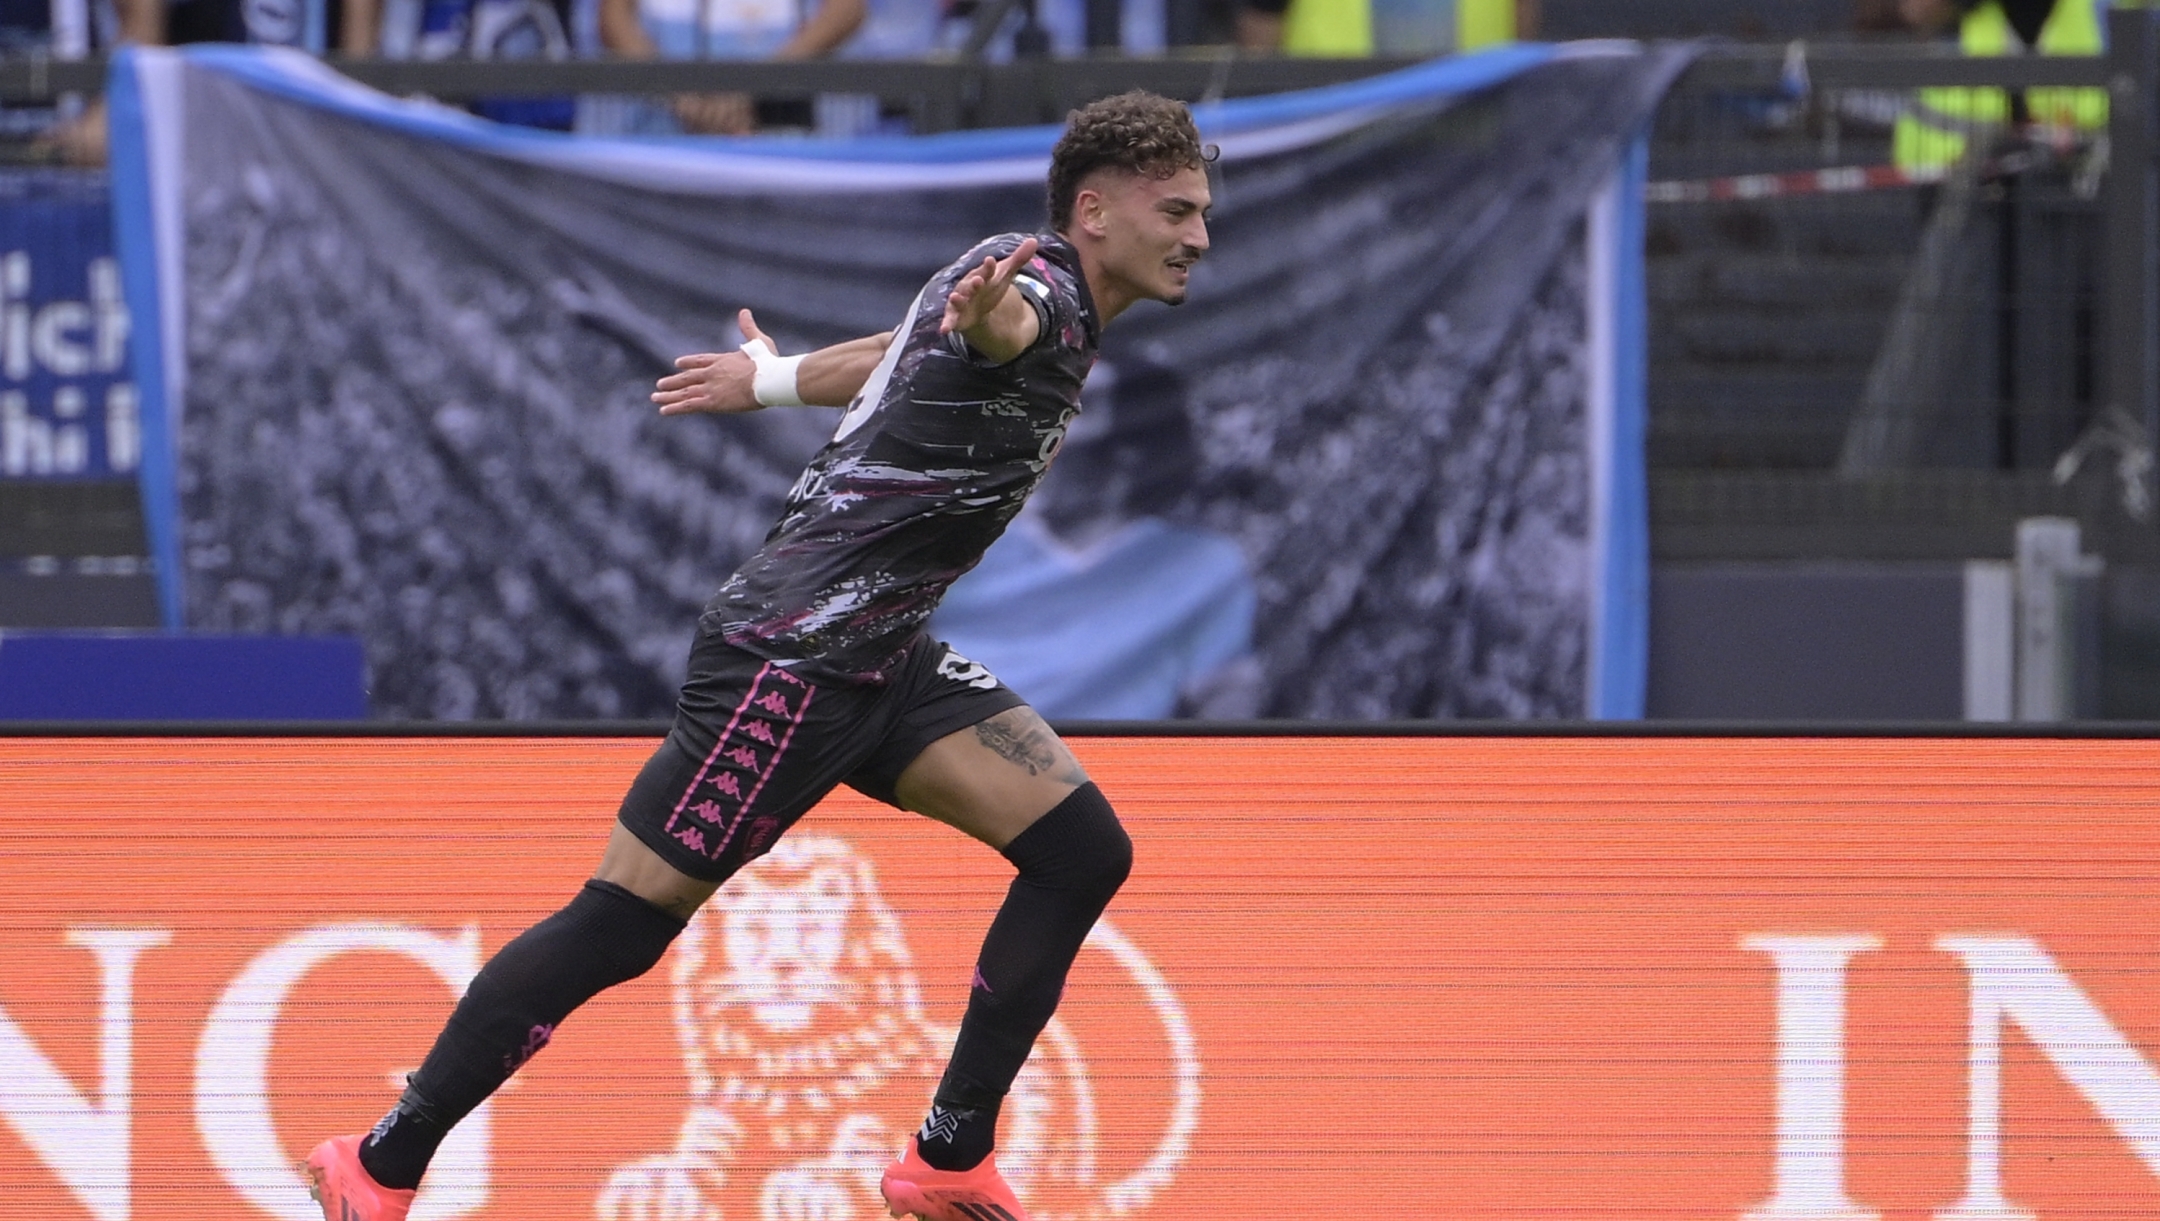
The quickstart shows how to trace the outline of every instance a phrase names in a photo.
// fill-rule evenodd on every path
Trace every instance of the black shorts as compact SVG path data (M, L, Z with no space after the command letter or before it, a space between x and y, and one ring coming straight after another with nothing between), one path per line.
M705 881L724 881L749 860L766 853L787 829L831 790L844 783L884 803L897 805L894 788L900 774L932 742L1025 702L987 671L925 634L910 642L892 680L883 686L814 684L773 663L702 632L695 646L673 729L634 782L618 813L621 824L679 871Z

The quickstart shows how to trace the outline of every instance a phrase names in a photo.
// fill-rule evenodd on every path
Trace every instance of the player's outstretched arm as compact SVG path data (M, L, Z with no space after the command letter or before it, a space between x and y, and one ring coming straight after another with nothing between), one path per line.
M1039 248L1033 237L1022 240L1018 248L1004 260L987 257L957 282L948 296L940 333L960 333L977 352L994 363L1004 363L1017 357L1036 341L1042 324L1034 309L1010 288L1014 279Z
M769 404L757 397L758 361L747 349L732 352L695 354L676 359L677 372L659 379L651 396L662 415L705 413L733 414L758 410ZM794 370L794 393L806 405L846 406L861 389L891 341L890 333L852 340L801 356ZM778 354L771 340L758 328L750 311L744 308L738 317L747 345L763 345L767 363Z

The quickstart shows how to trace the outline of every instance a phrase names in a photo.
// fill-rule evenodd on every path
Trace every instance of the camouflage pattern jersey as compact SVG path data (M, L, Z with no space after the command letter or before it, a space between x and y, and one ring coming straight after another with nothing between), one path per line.
M988 256L1003 259L1029 235L1013 233L989 239L932 277L828 444L809 462L762 547L724 584L701 616L701 630L720 632L728 642L816 681L880 684L953 582L977 564L1039 483L1079 408L1081 385L1096 356L1101 328L1074 249L1056 234L1035 235L1040 250L1014 280L1014 290L1037 311L1041 335L1027 351L1001 366L986 362L959 337L938 333L948 295L959 279Z

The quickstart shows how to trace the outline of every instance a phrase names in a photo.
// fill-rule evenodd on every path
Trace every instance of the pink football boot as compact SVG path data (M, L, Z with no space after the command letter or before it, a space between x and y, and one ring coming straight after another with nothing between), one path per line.
M321 1206L326 1221L404 1221L417 1192L383 1187L371 1178L358 1158L360 1134L327 1139L308 1156L303 1168L310 1181L310 1193Z
M898 1218L911 1216L920 1221L1028 1221L1028 1215L997 1170L994 1156L965 1172L943 1171L930 1166L921 1159L912 1138L903 1157L887 1167L880 1187L891 1216Z

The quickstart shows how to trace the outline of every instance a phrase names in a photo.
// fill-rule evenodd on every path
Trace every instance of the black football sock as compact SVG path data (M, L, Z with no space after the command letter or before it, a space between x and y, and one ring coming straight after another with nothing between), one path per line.
M400 1100L361 1143L358 1157L370 1176L386 1188L409 1189L417 1186L436 1150L454 1126L489 1097L550 1040L558 1024L577 1007L604 989L640 976L656 964L686 923L620 886L593 880L565 907L524 932L497 952L475 977Z
M935 1103L916 1139L921 1158L935 1168L954 1171L973 1169L992 1151L998 1108L1058 1004L1070 968L1090 930L1131 870L1132 843L1096 785L1083 785L1013 840L1003 854L1020 870L986 936L953 1057L935 1095Z
M946 1099L941 1091L917 1135L917 1148L924 1161L937 1169L959 1171L972 1169L986 1159L994 1148L997 1118L1003 1098L994 1098L970 1106Z

